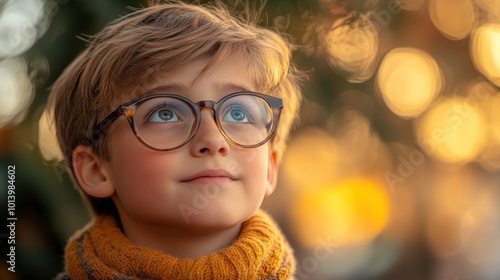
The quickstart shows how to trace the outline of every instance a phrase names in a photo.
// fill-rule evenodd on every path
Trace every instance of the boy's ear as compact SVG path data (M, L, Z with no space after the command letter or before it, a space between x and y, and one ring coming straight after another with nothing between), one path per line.
M277 151L274 150L270 152L269 160L267 178L265 195L268 196L272 194L276 188L277 184L278 174L278 155Z
M78 145L74 150L72 154L72 162L75 176L81 187L85 193L91 196L101 198L110 197L115 191L111 178L110 173L105 167L104 160L93 152L91 147L82 145Z

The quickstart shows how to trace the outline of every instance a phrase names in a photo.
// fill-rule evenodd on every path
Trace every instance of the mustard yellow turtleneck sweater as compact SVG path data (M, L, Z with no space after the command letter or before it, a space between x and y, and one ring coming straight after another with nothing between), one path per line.
M255 215L243 224L240 234L229 247L197 259L178 259L160 251L132 244L130 240L125 237L113 216L100 216L94 219L88 226L71 237L65 251L66 272L59 275L57 279L292 279L295 267L295 260L291 249L280 230L270 216L260 209Z

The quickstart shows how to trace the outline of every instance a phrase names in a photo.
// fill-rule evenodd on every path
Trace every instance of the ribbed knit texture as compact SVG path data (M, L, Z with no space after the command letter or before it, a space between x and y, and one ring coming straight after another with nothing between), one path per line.
M65 252L66 271L65 275L59 275L59 279L292 279L295 266L295 260L292 251L281 232L272 219L264 212L260 210L255 215L243 224L240 234L229 247L197 259L177 259L160 251L132 244L130 240L124 236L115 219L111 216L98 216L90 225L78 232L70 239Z

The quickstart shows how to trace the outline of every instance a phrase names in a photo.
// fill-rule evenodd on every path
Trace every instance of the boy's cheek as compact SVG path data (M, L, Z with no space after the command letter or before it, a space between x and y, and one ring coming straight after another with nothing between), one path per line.
M166 158L159 157L158 155L152 155L149 153L154 153L155 151L143 149L142 147L130 147L125 151L118 152L119 149L112 155L111 162L113 176L115 179L116 184L120 185L127 184L144 185L157 180L162 177L168 176L169 171L172 171L172 166L175 162Z

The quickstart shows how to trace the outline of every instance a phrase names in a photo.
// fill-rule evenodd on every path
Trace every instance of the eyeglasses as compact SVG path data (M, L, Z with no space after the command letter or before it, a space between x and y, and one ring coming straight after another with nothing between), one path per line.
M115 121L122 115L126 116L131 128L140 142L153 150L166 151L179 148L191 140L200 126L201 112L204 108L211 108L214 112L214 117L217 127L225 138L234 145L247 148L257 147L265 143L273 136L283 105L282 99L254 92L238 92L227 95L218 101L205 100L196 103L182 96L171 94L160 94L145 96L121 105L93 128L92 143L96 143Z

